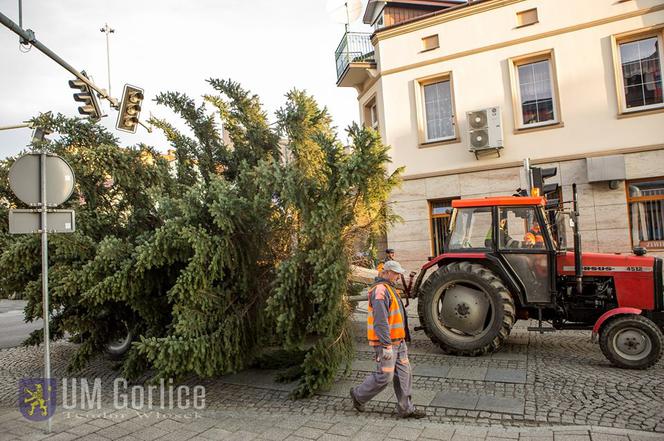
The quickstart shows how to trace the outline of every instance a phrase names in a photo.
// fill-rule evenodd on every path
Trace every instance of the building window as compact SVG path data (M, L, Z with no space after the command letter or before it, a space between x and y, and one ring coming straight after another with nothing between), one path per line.
M456 140L457 136L455 118L453 90L453 82L450 72L443 75L416 81L416 101L420 137L420 144L432 143L445 141Z
M437 256L444 253L444 247L447 241L449 234L450 221L452 209L452 199L439 200L429 201L431 226L431 247L433 256Z
M423 90L425 106L426 130L426 137L427 141L433 141L454 138L454 129L450 81L446 80L422 86Z
M364 117L365 125L374 129L378 131L379 129L379 119L376 101L375 97L365 105L364 110Z
M525 129L561 123L555 71L555 63L552 50L541 53L511 59L512 70L511 68L512 88L516 129Z
M633 246L639 246L651 249L664 249L664 177L652 179L627 182L629 212L630 220L632 242Z
M381 12L381 13L374 23L374 30L378 30L384 27L384 13Z
M439 38L438 34L434 34L436 35L433 35L422 38L423 47L422 51L427 51L439 48Z
M522 27L527 26L538 23L538 15L537 8L533 8L528 10L517 12L516 17L517 15L517 27Z
M662 69L664 63L662 53L662 29L652 33L631 34L624 37L613 37L614 43L614 60L616 71L616 86L621 113L626 113L660 108L664 108Z
M375 101L374 102L370 107L370 120L371 126L374 130L378 130L379 125L378 118L377 107Z
M524 64L517 67L518 71L519 93L521 109L522 123L526 125L540 124L555 121L555 114L553 100L553 91L549 60L536 61L538 62Z

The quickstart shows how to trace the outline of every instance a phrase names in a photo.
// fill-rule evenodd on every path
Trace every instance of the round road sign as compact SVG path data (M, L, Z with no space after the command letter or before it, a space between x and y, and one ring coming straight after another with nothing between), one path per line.
M11 189L18 199L29 205L37 205L41 203L41 192L40 153L29 153L19 158L11 167L9 173L9 183ZM58 156L48 154L46 158L46 202L48 206L57 206L68 200L74 189L74 174L72 168L65 160Z

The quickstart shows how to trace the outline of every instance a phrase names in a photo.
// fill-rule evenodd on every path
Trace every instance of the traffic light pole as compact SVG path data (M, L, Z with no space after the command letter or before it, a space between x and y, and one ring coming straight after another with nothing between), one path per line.
M25 42L30 44L67 70L77 78L82 81L99 94L104 99L108 100L113 108L117 108L119 105L118 100L110 96L108 92L94 84L94 83L84 76L80 72L35 38L35 33L31 30L25 30L2 13L0 13L0 23L15 33Z
M21 30L23 26L22 15L22 0L19 0L18 3L19 22L19 28L21 28ZM21 43L23 43L23 39L21 39Z
M530 195L532 190L533 185L531 172L530 159L526 157L523 161L523 165L525 173L525 176L527 188L527 194Z
M16 129L25 128L31 128L33 127L32 123L22 123L24 124L19 124L4 126L0 126L0 131Z

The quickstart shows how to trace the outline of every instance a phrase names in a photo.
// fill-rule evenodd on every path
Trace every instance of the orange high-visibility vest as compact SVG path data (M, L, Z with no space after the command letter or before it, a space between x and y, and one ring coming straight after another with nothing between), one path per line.
M394 289L386 284L380 283L370 288L368 292L369 300L377 287L381 285L385 287L390 296L391 301L388 313L388 323L391 341L396 342L405 339L406 335L404 325L404 319L401 313L399 302L396 296ZM370 345L376 346L381 344L378 337L375 332L374 327L374 323L373 308L370 300L368 306L367 331L367 335Z
M532 227L526 235L524 239L528 242L532 243L534 245L539 245L543 246L544 244L544 239L540 229L538 228Z

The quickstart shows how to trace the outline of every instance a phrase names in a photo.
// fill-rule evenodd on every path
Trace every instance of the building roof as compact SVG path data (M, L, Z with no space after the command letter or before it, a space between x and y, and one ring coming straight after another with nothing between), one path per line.
M465 1L465 0L461 2L451 1L447 3L453 3L453 6L447 7L443 9L433 11L414 18L408 19L393 25L383 27L375 31L375 33L379 33L391 29L407 24L450 12L456 11L482 3L490 2L496 0L477 0ZM369 0L370 3L366 6L368 11L369 5L373 2L384 3L377 0Z
M469 199L458 199L452 201L452 207L455 208L479 207L498 206L503 206L540 205L544 206L546 202L545 197L530 197L508 196L502 196L498 197L493 197Z
M460 5L466 3L466 0L369 0L364 14L363 21L366 24L372 24L373 19L378 8L388 5L428 9L435 11Z

